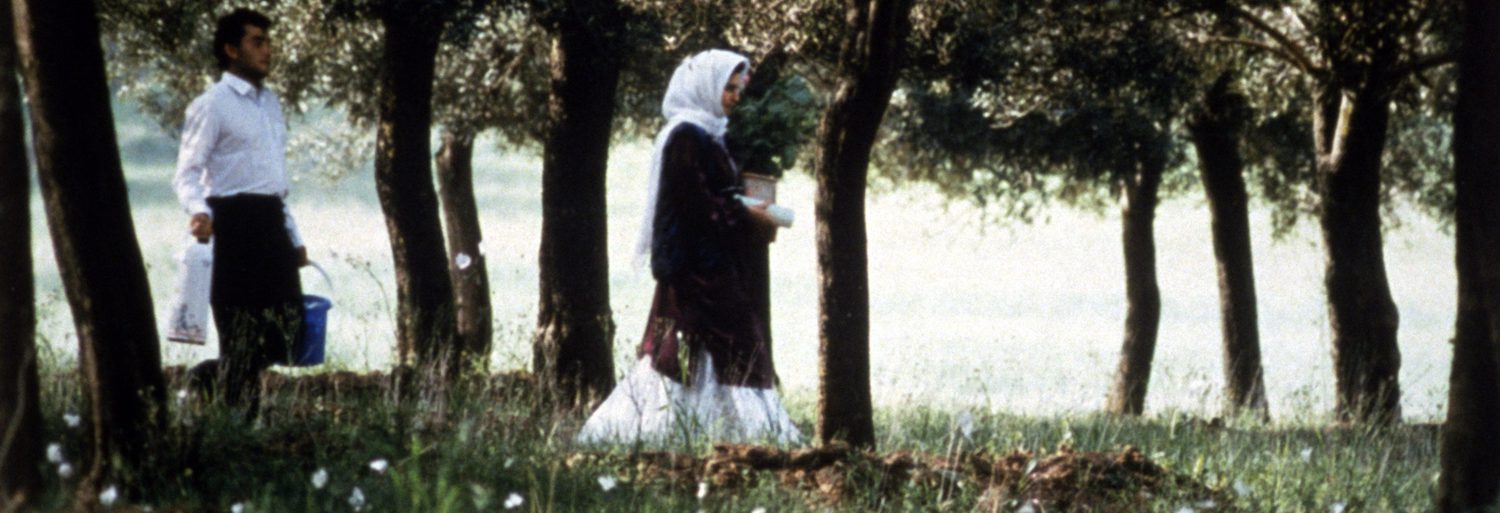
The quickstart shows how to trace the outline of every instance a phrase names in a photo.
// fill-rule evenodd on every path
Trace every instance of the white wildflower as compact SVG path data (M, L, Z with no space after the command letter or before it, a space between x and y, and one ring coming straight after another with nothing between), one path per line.
M53 442L49 444L46 449L46 455L47 459L50 463L57 464L63 463L63 456L61 444Z
M1036 513L1036 509L1031 502L1027 502L1018 507L1015 513Z
M369 468L376 473L384 474L389 469L389 462L385 459L381 458L373 461L369 464Z
M320 467L311 477L311 483L315 489L322 489L327 483L329 479L328 471Z
M606 475L602 475L597 478L597 480L600 487L604 492L609 492L617 486L617 480L612 476Z
M355 511L359 511L363 509L366 504L366 499L361 489L356 486L353 489L348 499L348 502Z
M81 421L81 416L75 413L70 412L64 414L63 419L68 428L76 428L80 425Z
M518 493L512 493L509 494L503 504L506 509L514 509L520 506L524 503L523 497Z
M74 474L74 467L69 463L64 462L59 465L57 472L59 476L64 479L71 478Z
M1346 503L1342 502L1336 502L1331 505L1329 509L1330 513L1343 513L1346 509Z
M708 494L709 486L707 482L699 481L696 495L697 499L701 500L705 498Z
M234 503L231 507L231 513L244 513L246 509L246 505L243 503Z
M111 485L101 492L98 497L100 504L104 506L111 506L119 497L119 493L115 486Z
M514 458L511 458L507 457L503 464L503 468L505 469L509 469L514 463Z
M1305 462L1309 462L1311 457L1313 453L1313 448L1305 448L1301 450L1300 455L1301 459Z
M757 507L752 510L751 513L765 513L767 512L766 508L762 507Z

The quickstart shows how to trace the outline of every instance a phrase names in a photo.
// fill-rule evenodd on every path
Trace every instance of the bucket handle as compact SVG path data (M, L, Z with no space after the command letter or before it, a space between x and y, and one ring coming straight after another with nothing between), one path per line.
M308 265L317 271L321 276L331 295L332 295L335 290L334 284L326 271L315 261L309 260Z

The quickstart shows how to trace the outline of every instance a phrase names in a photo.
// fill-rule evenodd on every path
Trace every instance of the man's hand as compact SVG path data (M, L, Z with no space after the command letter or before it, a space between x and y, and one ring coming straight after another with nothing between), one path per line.
M213 222L211 217L205 213L199 213L192 216L190 222L190 231L191 235L200 241L206 242L213 234Z
M310 262L307 256L307 250L305 246L300 246L296 248L298 256L299 266L306 267Z

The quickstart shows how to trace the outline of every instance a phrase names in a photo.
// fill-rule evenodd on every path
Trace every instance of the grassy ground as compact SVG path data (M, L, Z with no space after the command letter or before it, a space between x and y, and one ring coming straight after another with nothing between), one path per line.
M197 408L193 399L177 399L169 445L160 452L144 496L115 501L115 511L333 512L648 511L987 511L1278 511L1294 512L1427 511L1437 468L1436 428L1426 424L1378 430L1339 427L1218 423L1174 415L1122 421L1103 417L1036 418L912 408L878 411L879 456L846 455L838 464L794 475L712 463L714 450L703 440L666 449L700 459L667 465L665 456L647 448L619 448L604 452L570 442L582 416L540 413L524 375L501 375L485 383L469 383L444 403L421 397L395 398L383 376L333 372L312 376L275 377L267 385L271 394L260 422L250 428L218 408ZM1128 446L1178 481L1149 478L1150 468L1112 477L1101 471L1090 480L1086 466L1060 471L1048 468L1058 453L1112 451L1103 457L1119 459ZM52 373L46 381L48 431L66 461L78 451L80 433L65 422L77 396L69 380ZM1003 496L984 493L997 477L981 477L972 466L1008 456L1027 478ZM72 481L58 476L59 463L50 463L51 507L72 493ZM893 473L890 464L925 461L927 472ZM813 411L796 407L792 416L810 434Z

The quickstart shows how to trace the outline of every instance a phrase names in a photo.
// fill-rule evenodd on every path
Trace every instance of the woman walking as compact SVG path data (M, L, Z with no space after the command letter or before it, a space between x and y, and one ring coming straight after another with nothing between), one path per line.
M762 323L749 293L744 256L751 244L765 244L774 239L776 227L761 203L751 207L742 202L743 182L723 143L728 117L748 79L749 59L729 51L709 50L685 59L674 72L661 108L666 122L655 141L647 206L636 257L648 258L657 285L637 364L587 421L577 438L585 442L665 442L680 437L706 436L714 440L795 443L802 437L791 421L774 387L775 373L766 344Z

